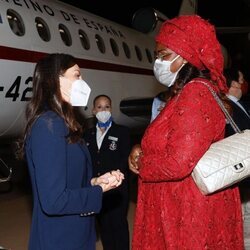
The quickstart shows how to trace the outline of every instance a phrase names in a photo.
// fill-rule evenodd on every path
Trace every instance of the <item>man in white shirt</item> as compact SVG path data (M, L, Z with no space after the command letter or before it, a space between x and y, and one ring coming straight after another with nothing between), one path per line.
M243 102L241 100L242 95L247 93L247 83L244 79L244 76L242 72L233 68L224 71L224 74L226 78L229 89L227 96L230 100L230 101L232 108L232 117L237 125L241 130L248 129L250 129L250 120L249 107ZM235 133L230 124L226 124L226 131L225 136L229 136Z
M152 122L158 115L165 106L168 99L169 99L170 95L170 90L169 88L165 91L161 92L156 96L154 97L152 105L151 114L151 118L150 122Z

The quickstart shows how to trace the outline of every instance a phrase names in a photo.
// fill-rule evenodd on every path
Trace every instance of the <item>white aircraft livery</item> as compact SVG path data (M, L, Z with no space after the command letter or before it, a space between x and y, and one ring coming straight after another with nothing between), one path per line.
M92 101L95 96L101 94L108 94L113 101L113 114L116 121L131 127L144 127L148 120L152 98L164 88L156 80L153 74L153 64L154 38L152 34L146 34L105 19L59 1L39 0L0 0L0 70L1 74L0 85L0 138L15 137L22 132L25 122L25 107L32 94L32 74L37 61L49 53L67 53L72 55L76 58L82 72L83 79L87 81L92 89L88 106L82 112L87 119L92 116L91 111Z

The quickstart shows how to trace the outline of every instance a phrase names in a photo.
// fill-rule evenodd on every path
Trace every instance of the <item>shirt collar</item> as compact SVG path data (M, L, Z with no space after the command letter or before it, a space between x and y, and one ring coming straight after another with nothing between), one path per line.
M227 96L230 100L234 102L238 102L239 100L239 99L232 95L228 94L227 95Z

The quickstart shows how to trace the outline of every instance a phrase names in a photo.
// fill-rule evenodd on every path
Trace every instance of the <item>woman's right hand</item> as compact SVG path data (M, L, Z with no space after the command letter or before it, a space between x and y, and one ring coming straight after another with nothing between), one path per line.
M136 174L139 174L139 168L138 161L142 154L142 150L140 144L135 144L137 145L134 145L132 149L128 158L129 169Z
M98 177L92 178L91 182L92 186L96 185L100 185L104 193L105 192L106 192L117 187L121 185L123 180L124 180L124 174L119 171L121 170L113 170L111 171L106 173Z

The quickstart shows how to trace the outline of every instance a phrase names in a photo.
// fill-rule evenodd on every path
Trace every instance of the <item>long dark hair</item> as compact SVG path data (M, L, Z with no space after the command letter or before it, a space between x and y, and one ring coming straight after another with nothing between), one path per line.
M186 63L182 68L178 74L176 81L174 85L171 89L171 97L172 97L179 93L183 87L195 78L203 78L209 80L215 85L216 85L216 83L211 81L210 75L208 70L198 70L196 67L189 63ZM229 100L225 94L221 92L218 93L218 94L228 112L231 113L232 111L231 105Z
M76 64L76 59L72 56L67 54L63 54L55 53L47 56L40 60L36 65L33 76L33 94L31 99L27 106L26 111L26 115L27 123L24 132L23 138L19 142L19 157L24 155L24 146L25 140L31 129L33 124L39 116L48 110L50 110L56 113L64 119L69 131L67 138L69 143L74 143L80 141L82 137L82 128L78 122L76 121L74 112L72 106L63 100L60 89L59 77L63 75L66 70L70 68Z

